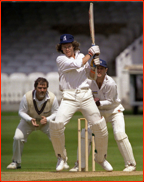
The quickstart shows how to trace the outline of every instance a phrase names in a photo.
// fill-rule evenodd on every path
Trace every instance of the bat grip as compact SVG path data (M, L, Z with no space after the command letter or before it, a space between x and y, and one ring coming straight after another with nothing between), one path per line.
M94 60L96 56L99 56L99 54L94 54L93 57Z

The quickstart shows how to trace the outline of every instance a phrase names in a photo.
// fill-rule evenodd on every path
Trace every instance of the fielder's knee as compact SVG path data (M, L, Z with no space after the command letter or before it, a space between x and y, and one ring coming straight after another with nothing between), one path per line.
M15 134L13 138L14 140L19 141L26 142L25 138L24 140L24 135L20 129L18 127L15 132Z
M128 138L125 132L116 132L118 133L114 133L114 137L116 141L120 141L126 139L124 138Z

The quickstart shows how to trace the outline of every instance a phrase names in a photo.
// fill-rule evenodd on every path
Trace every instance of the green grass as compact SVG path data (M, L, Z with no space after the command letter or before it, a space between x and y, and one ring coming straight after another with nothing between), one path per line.
M34 131L28 138L28 140L24 147L22 158L22 169L19 171L55 171L55 167L57 162L53 148L51 143L47 136L40 131ZM13 138L15 130L18 124L20 119L17 112L2 112L1 115L1 172L8 171L14 171L6 169L7 165L11 162L12 156L12 150ZM136 162L137 162L137 171L143 171L143 115L125 115L126 132L132 145L133 150ZM68 156L68 163L72 169L76 160L77 150L77 135L78 137L77 128L77 118L82 117L81 113L77 112L72 118L70 122L66 126L65 134L67 154ZM109 122L108 124L109 138L108 154L107 159L112 165L115 171L122 171L124 168L124 161L119 151L113 135L112 126ZM138 177L130 176L122 176L120 177L96 177L97 181L105 181L103 180L110 181L123 181L121 180L130 181L141 181L143 176L136 176ZM78 181L90 181L95 178L76 178L78 179L73 179L73 181L77 180ZM105 171L98 165L96 165L96 171ZM91 155L90 153L89 162L89 172L91 169ZM65 179L68 181L71 179Z

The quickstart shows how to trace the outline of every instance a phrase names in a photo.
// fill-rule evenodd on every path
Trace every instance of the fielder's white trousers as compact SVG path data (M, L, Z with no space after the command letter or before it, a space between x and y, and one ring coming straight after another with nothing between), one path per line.
M100 111L101 115L105 117L106 122L110 122L112 125L114 136L114 137L116 141L120 152L123 157L125 164L125 166L133 164L131 165L135 166L136 164L136 162L134 158L132 147L129 141L128 137L125 132L125 124L123 112L119 112L111 114L110 111L108 114L107 111ZM85 168L85 138L84 131L82 131L81 142L82 140L81 146L82 144L82 153L81 157L82 163L82 168ZM91 136L89 136L89 142L88 149L90 155L91 145ZM90 128L88 125L88 135L92 135L92 133ZM78 159L78 154L77 156L77 161Z
M111 113L106 113L106 111L101 111L101 116L102 114L105 118L106 122L110 122L112 125L114 137L116 141L120 152L123 158L125 163L125 167L130 166L128 165L132 165L135 166L136 164L136 163L133 153L132 147L127 135L125 131L125 124L123 112L119 111L117 113L109 114Z
M21 158L23 150L24 144L24 143L28 141L27 140L28 137L33 131L40 130L47 135L50 140L49 129L49 123L48 123L44 125L38 126L40 127L35 127L31 124L30 124L23 120L22 119L16 129L15 134L13 140L14 138L13 145L13 155L12 160L17 162L20 163L21 163Z

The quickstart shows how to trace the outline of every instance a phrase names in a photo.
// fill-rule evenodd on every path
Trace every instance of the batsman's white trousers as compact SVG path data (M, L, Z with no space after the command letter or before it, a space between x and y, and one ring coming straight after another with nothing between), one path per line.
M101 116L99 111L95 103L92 95L92 91L89 89L85 90L81 90L69 91L64 91L63 94L63 98L62 100L56 116L55 123L50 123L50 133L51 139L56 156L58 156L59 153L65 160L66 157L64 151L65 141L64 130L64 126L69 122L73 115L76 111L80 111L87 120L88 121L90 126L93 128L93 126L97 121L101 120Z
M14 138L13 145L13 155L12 160L14 161L18 161L16 162L21 163L21 158L23 150L24 144L26 141L27 143L27 139L31 132L32 133L33 131L40 130L47 135L50 140L49 127L49 123L45 124L46 125L42 125L39 127L35 127L31 124L30 124L23 120L22 119L16 129L15 134L13 140Z
M73 115L76 111L80 111L87 120L88 121L90 126L92 126L95 122L96 120L100 120L101 118L100 112L99 111L94 101L92 94L91 89L87 89L89 90L84 90L68 91L64 91L63 94L63 98L57 113L55 121L56 123L63 122L65 126L68 122L69 122Z

